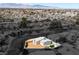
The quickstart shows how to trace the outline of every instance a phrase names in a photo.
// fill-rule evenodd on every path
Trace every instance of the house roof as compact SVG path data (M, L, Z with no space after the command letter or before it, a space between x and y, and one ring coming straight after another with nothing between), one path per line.
M27 48L43 48L46 47L41 45L41 44L34 45L31 39L28 39L30 40L26 41L28 44ZM25 44L26 46L26 43Z
M46 37L39 37L37 38L33 38L32 40L40 41L41 40L45 38Z
M33 39L29 39L27 41L25 41L24 49L42 49L45 48L46 46L43 46L41 44L36 44L36 45L33 44ZM47 39L45 40L46 43L46 40L49 41L53 42L53 44L56 46L54 48L61 46L61 44L58 43L55 43L55 42L49 39ZM44 41L43 39L42 41ZM44 37L45 38L45 37ZM35 39L35 38L34 39Z

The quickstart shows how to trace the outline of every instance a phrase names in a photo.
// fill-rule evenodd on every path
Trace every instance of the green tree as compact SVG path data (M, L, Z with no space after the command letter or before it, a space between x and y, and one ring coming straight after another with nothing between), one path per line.
M79 25L79 16L76 20L76 24Z
M75 16L72 18L76 20L76 24L79 25L79 14L76 15L78 16Z
M20 23L20 28L26 28L27 26L27 18L23 17L21 22Z
M60 21L56 19L54 19L50 24L50 25L49 29L53 30L52 29L62 28L62 26L61 21Z

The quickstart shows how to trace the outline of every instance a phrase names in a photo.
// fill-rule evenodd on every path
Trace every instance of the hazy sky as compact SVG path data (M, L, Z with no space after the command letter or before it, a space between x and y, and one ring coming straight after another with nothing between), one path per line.
M0 0L0 3L31 3L29 4L34 3L39 4L44 3L41 5L45 5L52 6L62 8L79 8L79 0ZM71 2L72 2L72 3L71 4Z
M61 8L78 8L79 10L79 3L32 3L32 5L36 4L41 5L51 6Z
M79 8L79 3L51 3L49 4L45 4L45 5L58 7L61 8Z
M0 0L0 3L79 3L79 0Z

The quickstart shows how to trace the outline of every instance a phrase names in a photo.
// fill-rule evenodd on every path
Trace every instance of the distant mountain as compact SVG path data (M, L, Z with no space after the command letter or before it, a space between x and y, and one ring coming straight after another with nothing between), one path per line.
M1 3L0 5L7 6L19 6L23 5L23 4L11 3Z
M0 8L47 8L45 9L50 8L57 8L59 7L49 6L38 4L27 4L15 3L0 3Z
M50 6L38 5L34 5L31 7L48 7Z
M41 8L50 9L59 8L54 6L53 6L41 5L34 5L31 7L36 8Z
M0 8L24 8L28 6L28 5L21 4L17 3L1 3L0 6Z

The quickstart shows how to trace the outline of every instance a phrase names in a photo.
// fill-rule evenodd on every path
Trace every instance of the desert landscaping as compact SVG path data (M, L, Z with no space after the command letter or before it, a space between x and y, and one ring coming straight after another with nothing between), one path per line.
M79 55L79 9L26 9L10 8L0 8L0 55L25 55L23 54L28 55L36 54L35 55L41 54L41 55L45 54L54 55ZM58 48L50 50L51 49L45 50L47 49L39 50L41 49L36 50L32 49L28 50L24 50L24 42L29 39L38 37L42 36L43 36L48 38L52 40L61 44L62 46Z

